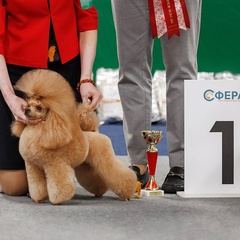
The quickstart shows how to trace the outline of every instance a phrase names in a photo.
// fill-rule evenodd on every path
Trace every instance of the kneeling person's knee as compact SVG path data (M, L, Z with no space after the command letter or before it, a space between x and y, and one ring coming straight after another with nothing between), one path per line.
M14 196L18 196L25 195L28 191L28 186L27 182L26 171L24 170L0 170L0 184L2 191L3 192L8 195Z

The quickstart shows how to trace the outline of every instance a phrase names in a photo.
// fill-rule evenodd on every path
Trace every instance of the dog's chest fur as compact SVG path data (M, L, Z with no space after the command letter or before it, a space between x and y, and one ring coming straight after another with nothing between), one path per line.
M48 149L44 147L39 143L42 136L42 129L36 125L34 126L26 126L20 137L19 144L19 151L25 161L31 162L38 165L43 165L45 162L48 163L50 158L54 163L54 160L60 161L58 160L61 159L66 162L73 167L80 165L85 159L87 155L87 153L85 150L87 146L85 141L81 141L74 139L68 144L62 147L57 148L53 149ZM74 152L75 154L68 155L69 152Z

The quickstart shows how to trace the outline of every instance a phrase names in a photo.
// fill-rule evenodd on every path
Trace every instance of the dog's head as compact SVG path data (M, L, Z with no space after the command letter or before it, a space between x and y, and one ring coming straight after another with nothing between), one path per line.
M28 106L25 110L25 115L30 119L35 119L40 118L44 121L36 126L31 129L38 129L39 140L37 142L45 148L52 149L66 145L72 140L77 127L79 126L77 108L75 97L71 87L67 81L59 74L53 71L41 69L37 69L28 72L21 77L14 87L15 89L24 93Z
M49 110L50 109L41 102L41 97L39 96L33 96L31 97L26 97L25 99L28 104L27 108L25 108L24 113L26 116L28 118L32 120L37 119L41 119L45 121L47 116L47 114Z

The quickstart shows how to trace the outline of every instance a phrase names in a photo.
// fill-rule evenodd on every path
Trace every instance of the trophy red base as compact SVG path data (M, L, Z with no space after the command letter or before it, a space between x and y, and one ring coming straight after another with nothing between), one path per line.
M164 196L164 191L160 189L155 179L155 177L156 165L158 156L158 152L151 152L147 151L148 164L149 168L149 173L150 175L149 180L146 185L144 189L141 192L142 196L150 197L157 196Z

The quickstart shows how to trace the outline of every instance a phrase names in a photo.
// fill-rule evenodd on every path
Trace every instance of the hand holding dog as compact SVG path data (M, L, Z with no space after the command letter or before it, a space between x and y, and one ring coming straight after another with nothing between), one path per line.
M97 109L103 97L101 93L97 90L95 86L90 83L85 83L80 86L80 92L82 99L83 103L88 103L90 98L91 101L90 106L90 108L93 110Z
M26 117L25 113L24 115L25 110L28 106L27 102L23 99L19 97L14 94L10 97L9 96L7 103L16 121L21 122L28 125L35 125L42 121L38 119L36 120L32 120Z
M23 99L15 95L12 85L10 81L6 66L5 58L0 53L0 77L1 75L0 84L0 88L4 98L14 117L16 121L31 125L34 125L40 122L39 120L28 120L24 113L25 109L28 105L26 101ZM7 79L6 83L3 81Z

